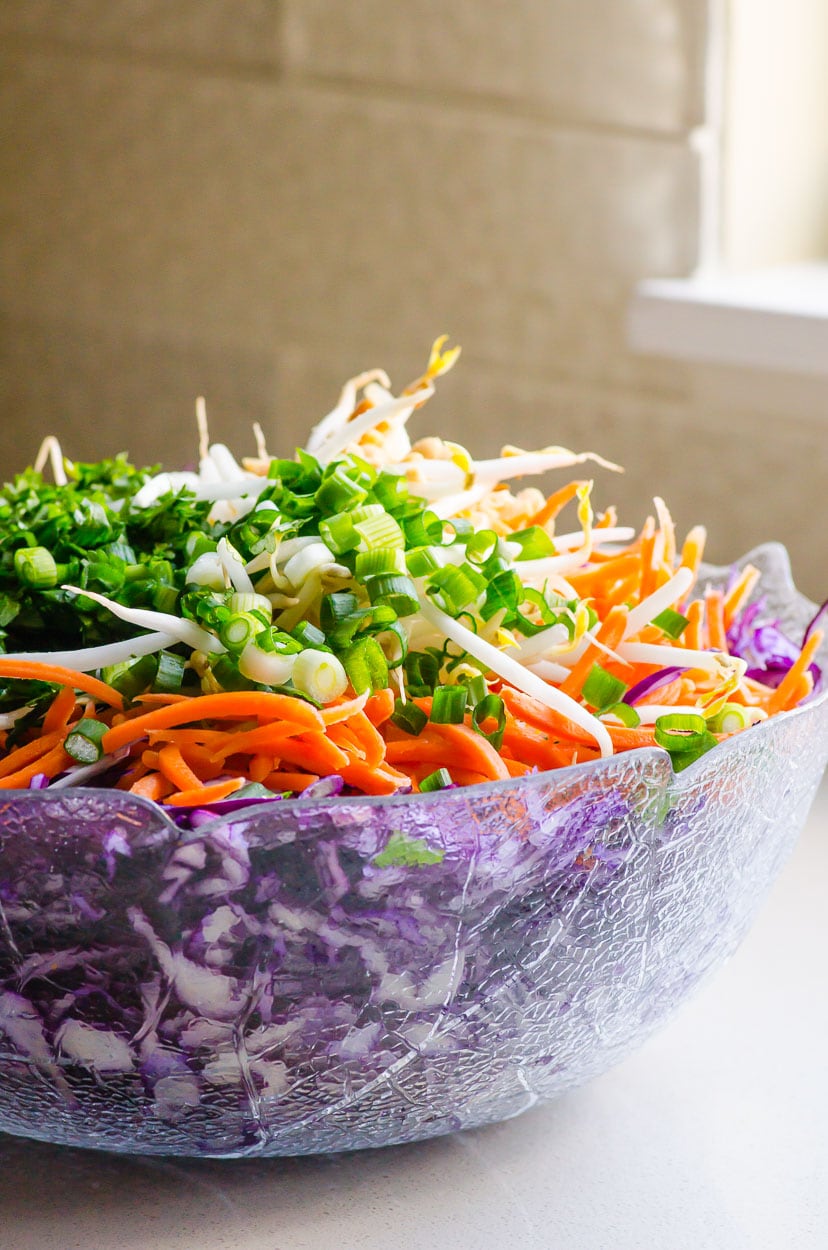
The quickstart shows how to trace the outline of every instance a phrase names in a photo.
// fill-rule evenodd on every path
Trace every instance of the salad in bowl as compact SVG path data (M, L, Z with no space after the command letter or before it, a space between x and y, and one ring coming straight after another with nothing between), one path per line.
M701 526L680 541L661 498L639 532L620 524L613 508L596 513L584 464L616 469L593 453L511 447L488 461L441 437L412 442L407 426L457 356L437 340L424 374L397 396L381 369L354 378L293 459L271 457L258 427L256 454L239 462L225 445L210 443L202 403L198 470L136 469L123 454L94 464L72 463L49 437L35 465L0 490L0 1128L80 1144L158 1153L285 1154L398 1142L504 1117L602 1070L648 1033L739 939L802 822L828 755L820 612L795 592L782 549L767 547L724 571L704 567ZM547 495L524 480L553 470L567 474Z

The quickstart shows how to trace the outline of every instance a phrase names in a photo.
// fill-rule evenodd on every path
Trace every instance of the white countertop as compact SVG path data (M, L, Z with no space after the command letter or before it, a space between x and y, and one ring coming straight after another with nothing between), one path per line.
M0 1135L0 1250L477 1250L756 1250L825 1250L828 1239L828 789L824 789L800 843L750 936L733 960L664 1031L632 1058L588 1086L506 1124L406 1147L322 1159L184 1162L116 1157L52 1147Z

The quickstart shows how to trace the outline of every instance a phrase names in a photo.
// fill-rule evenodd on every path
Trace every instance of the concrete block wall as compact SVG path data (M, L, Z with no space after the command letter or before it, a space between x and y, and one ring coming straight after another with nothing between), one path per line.
M755 491L760 474L794 460L813 475L820 444L807 406L782 442L755 438L749 402L721 404L687 368L630 354L623 320L630 293L639 277L687 274L699 256L700 162L692 134L704 119L705 3L687 0L347 0L2 0L0 24L0 464L7 473L32 456L43 431L59 433L71 455L90 458L127 446L137 459L180 463L193 456L193 398L204 393L214 434L244 448L252 420L262 421L273 447L291 451L351 373L381 363L400 384L419 372L432 338L445 330L465 347L462 361L419 422L490 453L505 441L595 448L629 466L624 479L602 478L596 494L639 524L655 491L669 499L682 526L707 518L715 556L726 558L769 536L786 539L806 565L792 506L803 490L783 473L778 491Z

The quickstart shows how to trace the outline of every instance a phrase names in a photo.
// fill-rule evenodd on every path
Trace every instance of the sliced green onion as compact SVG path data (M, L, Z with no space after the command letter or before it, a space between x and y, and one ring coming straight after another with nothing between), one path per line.
M405 538L399 523L389 514L382 510L379 515L374 515L355 521L353 525L360 537L362 549L370 551L380 548L396 548L405 549Z
M352 686L357 695L385 688L388 684L388 665L382 649L374 637L360 639L347 648L340 657Z
M88 764L93 763L100 759L104 753L102 743L103 736L109 728L105 723L89 718L83 718L74 725L66 737L63 745L66 753L79 763Z
M259 634L264 631L267 627L258 616L248 612L233 615L219 626L219 639L228 650L239 653Z
M367 496L367 490L351 479L344 463L339 463L323 479L322 483L316 492L315 498L318 509L324 513L339 513L348 509L354 508L363 503Z
M255 637L256 646L267 652L285 656L298 654L305 645L316 646L318 650L324 643L324 635L321 636L321 641L316 641L309 632L313 629L314 635L322 633L307 623L308 629L303 636L299 635L298 628L291 633L286 632L275 627L266 628Z
M680 771L711 749L717 744L717 740L709 730L703 716L686 713L675 713L659 717L655 723L655 742L670 753L675 771Z
M367 588L372 604L391 608L398 617L404 617L419 610L419 601L415 587L410 578L404 575L382 575L368 579Z
M618 703L629 687L621 680L608 672L600 665L595 662L582 687L582 694L585 702L601 712Z
M386 657L389 669L399 668L404 662L408 653L408 635L400 622L395 620L378 630L375 635Z
M492 529L476 531L470 535L466 544L466 558L475 564L485 564L498 549L498 536Z
M651 623L658 627L663 633L672 639L677 640L682 634L689 624L689 619L678 612L668 608L653 618Z
M409 548L436 545L442 545L444 522L427 508L420 513L405 520L404 524L406 543Z
M507 541L517 543L521 549L520 554L515 558L519 561L549 557L555 554L554 544L547 531L538 526L533 526L524 530L510 533Z
M404 662L404 669L407 688L414 697L426 697L431 695L438 680L441 661L433 652L409 652Z
M713 733L733 733L749 727L754 723L749 709L741 704L733 703L725 703L718 713L707 721L708 727Z
M440 768L427 776L420 781L419 786L420 792L426 793L440 790L453 785L452 777L446 768Z
M465 608L476 601L486 589L486 578L469 563L457 566L449 565L432 574L429 580L427 590L429 595L442 609L455 617Z
M156 674L158 662L155 653L145 656L133 658L101 669L101 679L122 694L128 702L150 689Z
M378 501L387 511L392 513L404 506L408 499L408 489L406 480L404 476L383 471L379 474L374 483L372 489L374 495Z
M322 599L320 606L320 626L327 636L343 621L352 616L358 609L359 605L357 597L352 592L343 591L326 594Z
M504 702L500 696L492 694L488 694L474 706L471 715L472 727L492 745L497 752L501 749L506 725L506 714ZM482 726L486 721L494 718L496 722L495 729L487 732Z
M467 697L466 687L462 685L447 686L439 684L434 691L430 720L436 724L460 724L464 721Z
M508 617L516 611L524 596L524 588L519 577L513 570L504 569L491 575L489 571L492 561L488 561L485 567L487 586L485 599L481 609L481 614L484 620L488 620L499 611L505 611Z
M201 532L189 533L185 542L184 549L185 557L188 563L192 563L202 555L208 552L215 552L217 545L216 540Z
M406 732L415 736L419 735L428 721L428 716L418 705L410 701L403 703L399 698L395 702L394 711L390 719L392 723Z
M52 555L44 546L19 548L14 555L14 568L19 580L31 589L48 589L56 586L58 582L58 567Z
M348 684L348 676L343 665L337 657L328 651L318 651L310 648L303 651L296 657L292 671L292 680L295 688L323 705L332 702L344 693Z
M158 668L152 686L152 691L158 693L177 693L181 688L186 668L186 662L184 658L172 652L164 650L158 653Z
M273 608L271 602L266 596L252 592L235 592L228 598L227 605L231 613L235 614L239 613L243 614L257 612L263 615L269 623L272 618Z
M173 613L178 603L179 593L175 587L161 584L155 587L151 596L154 609L160 612Z
M303 646L318 649L325 646L326 641L326 637L325 633L310 622L306 621L301 621L291 632L293 638L299 641Z
M415 577L423 577L443 567L445 562L441 556L441 549L436 546L423 546L413 548L406 552L405 558L409 573Z
M472 708L486 698L488 694L488 687L485 677L478 671L469 676L461 676L457 678L466 688L467 696L466 700L467 708Z
M355 558L354 570L357 578L363 582L372 577L384 574L396 574L403 575L407 572L406 557L402 549L398 548L380 548L364 552L358 552Z
M621 701L614 704L602 710L601 715L604 716L611 715L620 720L623 725L628 728L637 728L640 724L640 716L634 707Z
M320 521L319 526L320 537L328 548L336 554L341 554L359 547L360 537L355 528L352 517L349 513L340 513Z

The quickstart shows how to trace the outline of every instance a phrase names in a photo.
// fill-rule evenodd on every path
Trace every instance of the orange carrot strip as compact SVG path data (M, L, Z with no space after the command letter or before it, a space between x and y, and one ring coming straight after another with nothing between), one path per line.
M755 588L760 577L760 572L755 566L747 565L724 599L723 610L725 628L729 628L736 615L748 599Z
M301 737L285 739L279 748L279 759L322 775L341 772L349 762L350 757L325 735L319 732L305 734Z
M682 547L679 565L688 567L694 574L698 573L704 551L706 539L706 533L702 527L694 527L688 534Z
M44 755L58 743L62 740L63 734L59 731L55 731L41 736L35 740L13 750L4 760L0 761L0 778L14 773L37 758Z
M549 495L543 507L531 518L530 525L537 526L544 526L554 519L558 514L577 494L578 489L587 485L586 481L573 481Z
M653 560L656 534L655 523L652 517L648 517L640 536L640 548L642 567L641 597L645 599L655 588L655 584Z
M487 740L467 726L451 724L428 725L417 737L408 737L407 741L388 742L386 749L386 757L389 763L394 764L407 761L430 760L451 770L452 765L482 773L490 779L504 779L510 776L502 759Z
M66 753L61 744L54 747L45 754L38 757L35 761L0 779L0 789L18 789L27 788L32 778L40 774L44 774L51 778L73 763L71 757Z
M61 666L48 664L41 662L15 660L8 658L0 658L0 677L42 681L62 685L67 685L76 690L80 690L91 695L97 700L120 710L124 707L122 696L115 690L101 681L87 674L78 672Z
M199 786L193 789L180 791L167 797L166 802L174 806L195 806L204 805L219 801L230 796L245 785L244 778L234 778L206 786Z
M206 747L195 744L184 744L179 747L184 762L189 766L202 782L212 781L219 777L225 771L222 764L213 760L209 751Z
M159 772L153 772L136 779L129 788L130 792L153 801L158 801L171 793L174 788L172 783Z
M134 702L151 706L164 706L184 701L193 696L189 696L181 693L156 693L150 692L135 697Z
M146 736L151 746L166 742L173 742L182 747L195 745L218 748L224 745L228 740L228 731L211 729L174 727L167 729L152 729L147 732ZM241 736L234 728L234 735Z
M211 750L212 758L216 760L225 759L231 755L263 752L276 756L280 753L282 747L289 738L295 738L307 732L307 727L279 722L266 724L244 732L222 733L222 743L212 745Z
M721 651L728 651L723 611L723 591L716 589L708 588L705 593L705 599L707 623L707 639L709 648Z
M45 715L42 726L43 733L48 733L65 728L75 707L76 699L75 691L69 686L63 686L54 699Z
M565 738L581 746L594 747L593 739L581 728L538 701L520 692L504 686L501 695L509 711L514 715L518 715L530 724L547 732L554 739ZM621 750L634 749L641 746L651 745L654 741L654 727L644 726L634 729L614 726L605 722L605 726L615 746Z
M276 770L269 773L263 780L263 784L269 789L276 791L291 791L302 792L319 779L318 775L310 773L304 773Z
M371 768L361 761L353 761L340 770L346 784L367 794L374 795L392 794L408 783L409 779L405 774L389 767L378 769Z
M471 770L460 768L455 766L450 769L450 774L453 782L458 785L463 786L478 784L483 783L488 783L490 779L487 775Z
M164 706L125 722L110 730L103 738L104 750L109 753L144 736L151 729L165 728L190 722L204 720L242 719L253 717L270 722L284 721L293 724L302 724L308 729L321 730L325 725L318 711L310 704L294 697L261 691L239 691L193 697L168 706Z
M378 726L386 722L393 713L395 704L395 693L390 687L377 692L368 699L363 710L365 714L374 726Z
M323 724L329 726L347 720L365 707L369 697L368 693L366 692L361 695L341 703L324 707L321 712Z
M698 599L692 601L687 607L685 613L689 623L681 638L681 644L692 650L698 650L703 648L704 619L705 615L705 605L703 600Z
M380 766L385 757L385 742L382 736L364 712L360 712L349 720L347 726L354 734L364 753L365 761L369 767L376 767Z
M798 656L776 689L769 698L766 705L769 716L792 707L792 696L796 691L801 678L807 671L824 639L823 631L817 629L812 632L800 652Z
M606 658L602 650L592 642L587 648L580 660L576 663L560 687L562 692L574 698L579 695L582 687L594 664ZM612 608L598 630L597 639L610 649L615 648L622 639L628 615L628 609L620 604Z
M335 744L348 755L358 759L365 760L365 750L359 739L349 725L340 724L329 727L327 735L328 739Z
M250 759L247 770L251 782L264 783L265 779L271 772L273 768L273 758L262 754L256 754Z
M179 747L175 744L170 743L162 747L158 754L159 766L160 771L173 783L177 790L185 791L197 788L204 784L201 780L186 763L183 758Z
M583 598L595 591L603 587L609 588L613 582L625 578L634 572L640 573L641 558L635 554L626 554L622 556L615 556L609 561L569 574L567 579Z
M504 756L504 761L511 777L517 777L522 776L532 771L532 766L516 759L512 759Z

